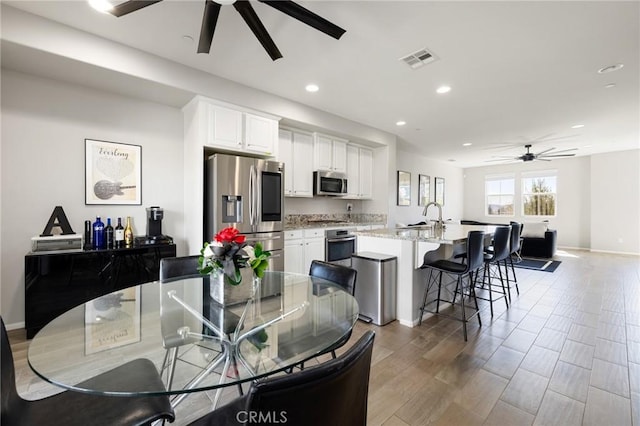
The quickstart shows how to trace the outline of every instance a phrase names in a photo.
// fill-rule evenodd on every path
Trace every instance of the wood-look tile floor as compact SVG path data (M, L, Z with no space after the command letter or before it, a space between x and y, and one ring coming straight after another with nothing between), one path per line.
M368 425L398 426L403 425L583 425L640 426L640 259L635 256L599 254L582 251L560 251L556 257L563 264L553 273L517 269L520 295L512 294L513 300L508 310L500 303L494 303L495 313L491 319L487 303L481 305L482 327L474 320L469 325L469 340L465 342L462 336L461 323L441 317L430 317L420 327L408 328L394 322L383 327L358 323L354 330L352 342L370 328L376 332L369 392ZM26 363L27 342L22 331L9 332L16 361L18 390L25 398L35 399L59 390L34 377ZM183 425L205 413L210 406L214 393L202 393L190 397L176 409L176 425ZM235 389L227 389L223 398L229 400L235 396Z

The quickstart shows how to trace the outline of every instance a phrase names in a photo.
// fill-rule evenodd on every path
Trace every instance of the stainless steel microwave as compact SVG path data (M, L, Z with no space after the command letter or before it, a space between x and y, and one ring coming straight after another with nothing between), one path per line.
M347 178L345 173L330 171L313 171L313 181L314 195L343 196L347 194Z

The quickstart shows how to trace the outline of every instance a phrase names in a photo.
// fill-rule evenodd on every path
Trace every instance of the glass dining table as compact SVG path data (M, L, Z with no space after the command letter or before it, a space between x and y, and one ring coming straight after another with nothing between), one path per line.
M172 400L174 407L189 393L217 389L215 407L222 387L239 384L284 371L327 350L349 333L358 317L358 304L351 295L332 282L305 275L283 272L266 272L248 300L229 306L223 306L211 299L208 279L204 277L181 279L168 282L155 281L131 287L88 301L62 314L39 331L30 343L28 351L28 362L33 371L44 380L66 389L98 395L129 396L175 395ZM150 359L167 378L163 388L133 387L122 387L118 380L102 381L91 380L94 376L140 358ZM172 363L174 349L178 355Z

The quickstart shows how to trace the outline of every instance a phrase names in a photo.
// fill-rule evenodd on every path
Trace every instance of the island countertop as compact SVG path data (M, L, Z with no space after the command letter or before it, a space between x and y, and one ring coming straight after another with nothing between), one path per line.
M444 229L435 229L427 225L410 227L367 230L357 231L356 235L384 238L407 240L422 242L430 242L440 244L457 244L465 242L469 231L482 231L492 234L495 230L495 226L471 225L445 224Z

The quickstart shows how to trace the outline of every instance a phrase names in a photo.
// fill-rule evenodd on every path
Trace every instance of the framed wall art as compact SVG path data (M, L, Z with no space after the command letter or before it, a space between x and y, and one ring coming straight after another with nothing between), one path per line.
M114 204L141 205L141 146L119 143L85 139L85 204L89 205L96 204Z
M435 185L434 198L435 202L441 205L441 206L444 205L445 199L445 179L440 177L435 177Z
M137 285L108 294L93 300L85 304L85 351L87 355L107 350L137 342L141 340L140 317L140 289Z
M410 206L411 198L411 173L403 171L397 171L397 206Z
M424 206L429 203L430 191L430 176L426 175L419 174L419 183L418 206Z

